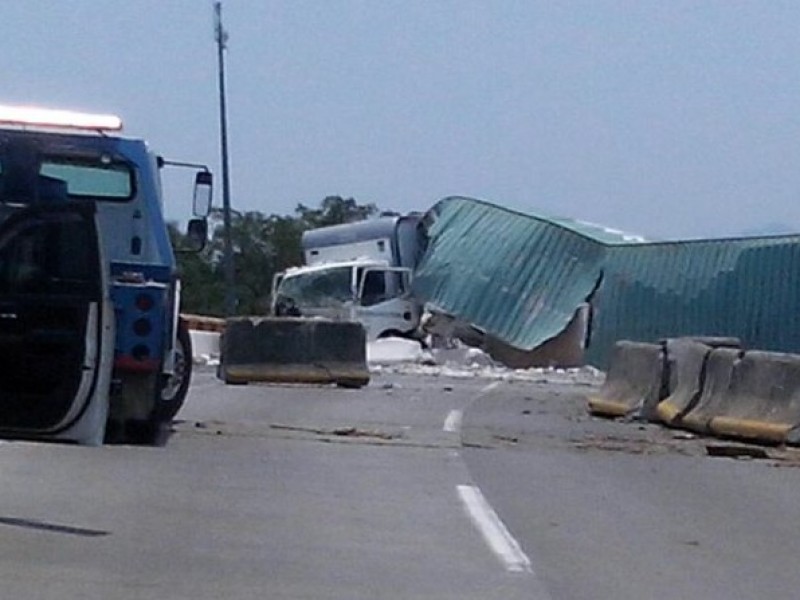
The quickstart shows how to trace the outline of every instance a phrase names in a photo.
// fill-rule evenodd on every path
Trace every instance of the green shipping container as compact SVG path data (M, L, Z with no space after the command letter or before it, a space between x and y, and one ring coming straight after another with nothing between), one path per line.
M733 336L741 339L745 347L788 352L800 351L800 324L793 313L800 302L800 235L672 242L651 242L591 224L516 212L483 201L461 197L447 197L435 205L427 215L429 246L415 275L414 292L436 309L456 317L518 349L531 351L564 330L581 304L588 301L592 309L586 361L604 369L614 342L621 339L648 341L683 335Z

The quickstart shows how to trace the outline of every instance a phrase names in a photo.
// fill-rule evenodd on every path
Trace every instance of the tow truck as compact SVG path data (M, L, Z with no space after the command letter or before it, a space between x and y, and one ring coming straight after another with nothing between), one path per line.
M165 160L152 152L143 140L121 137L122 121L116 115L0 105L0 437L43 439L97 445L107 442L152 442L179 410L187 394L191 375L191 343L186 324L180 319L180 280L165 218L160 171L168 165L194 169L193 211L186 237L195 252L206 245L213 176L205 165Z

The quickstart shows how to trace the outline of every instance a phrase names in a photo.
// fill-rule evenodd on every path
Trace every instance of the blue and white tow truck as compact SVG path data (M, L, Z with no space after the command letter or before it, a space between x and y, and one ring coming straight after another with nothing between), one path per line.
M97 446L105 441L151 441L164 423L171 420L183 404L191 374L190 336L179 316L180 281L164 215L160 170L169 165L195 168L194 217L189 222L188 237L198 251L206 242L212 183L210 172L204 166L166 161L151 152L143 140L120 137L122 121L116 116L0 105L0 437L62 440Z

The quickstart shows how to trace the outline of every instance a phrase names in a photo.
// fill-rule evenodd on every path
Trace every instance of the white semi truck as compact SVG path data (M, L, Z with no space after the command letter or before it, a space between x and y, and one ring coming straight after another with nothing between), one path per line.
M422 307L412 294L411 285L414 270L425 249L425 236L421 214L385 215L378 218L306 231L301 238L305 265L289 269L275 276L272 293L272 313L277 316L323 317L338 320L358 321L364 325L369 340L390 336L419 337Z

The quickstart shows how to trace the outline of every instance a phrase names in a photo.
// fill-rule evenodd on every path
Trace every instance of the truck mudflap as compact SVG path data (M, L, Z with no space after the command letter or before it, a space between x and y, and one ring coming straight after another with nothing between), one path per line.
M288 318L239 317L228 319L221 343L221 362L218 374L225 383L240 384L252 382L334 384L343 387L361 387L368 384L370 377L366 359L366 333L361 323L318 319Z

